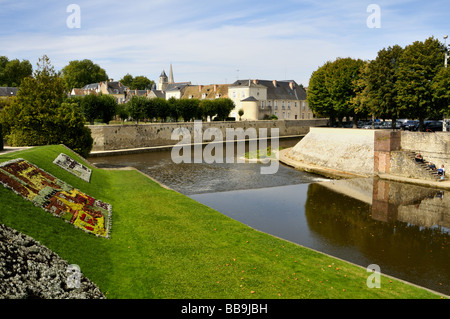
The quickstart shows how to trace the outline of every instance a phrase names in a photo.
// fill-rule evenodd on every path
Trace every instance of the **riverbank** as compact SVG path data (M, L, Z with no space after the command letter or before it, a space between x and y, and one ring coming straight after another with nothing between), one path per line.
M191 199L179 193L162 187L154 181L136 170L105 170L94 167L82 158L62 146L43 146L16 152L0 154L0 163L15 158L23 158L85 193L111 204L113 208L111 235L110 239L96 237L79 230L26 201L20 199L11 191L1 186L0 223L17 230L35 239L72 264L79 265L82 273L99 287L107 298L150 299L255 299L341 299L442 298L440 294L388 277L381 276L381 287L376 289L370 288L366 285L369 274L366 269L255 230ZM55 165L52 161L63 152L93 170L89 184Z
M340 170L333 169L299 161L297 161L288 156L288 154L291 148L280 150L279 155L279 161L296 169L321 175L330 178L340 179L343 178L356 178L376 176L382 179L428 187L436 188L446 190L450 190L450 180L440 181L424 180L394 175L393 174L379 173L373 175L365 174L357 174Z

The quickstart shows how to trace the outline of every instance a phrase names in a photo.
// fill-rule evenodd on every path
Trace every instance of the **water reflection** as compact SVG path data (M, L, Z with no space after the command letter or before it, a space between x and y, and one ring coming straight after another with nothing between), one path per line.
M216 193L191 195L194 199L254 228L302 245L366 267L370 264L379 264L382 272L450 295L450 270L448 266L450 259L450 242L449 229L450 223L449 200L450 196L441 191L375 179L354 179L316 183Z

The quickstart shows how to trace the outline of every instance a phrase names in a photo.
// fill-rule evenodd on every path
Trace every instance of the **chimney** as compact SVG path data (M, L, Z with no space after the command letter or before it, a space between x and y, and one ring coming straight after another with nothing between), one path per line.
M277 81L275 80L273 80L273 83L274 87L277 87Z
M203 85L199 85L199 92L201 92L203 87Z
M216 92L218 88L218 85L216 84L214 84L214 92Z
M294 90L294 82L289 82L289 87L290 85L291 90Z
M258 84L258 79L254 79L253 82L254 84Z

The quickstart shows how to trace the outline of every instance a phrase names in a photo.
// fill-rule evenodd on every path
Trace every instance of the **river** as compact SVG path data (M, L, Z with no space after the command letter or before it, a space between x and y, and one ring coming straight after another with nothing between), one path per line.
M174 164L170 150L146 153L90 158L91 162L100 167L112 167L133 166L169 187L253 228L304 246L365 267L375 263L383 273L445 294L450 295L450 193L438 190L368 178L347 180L332 180L296 170L281 164L275 174L261 174L261 168L265 164L255 163L186 163ZM289 147L295 145L299 139L280 139L280 147Z

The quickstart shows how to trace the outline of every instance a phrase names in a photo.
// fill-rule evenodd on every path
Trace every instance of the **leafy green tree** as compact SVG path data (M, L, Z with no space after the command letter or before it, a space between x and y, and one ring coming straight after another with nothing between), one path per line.
M207 120L208 116L211 118L217 114L217 109L216 104L212 101L214 100L204 99L199 102L199 111L202 117L206 120Z
M5 86L16 87L20 86L21 83L24 78L32 76L32 65L28 60L24 60L20 61L18 59L10 60L5 56L0 56L0 86Z
M131 74L127 73L120 81L120 83L121 83L125 86L131 88L133 80L133 76Z
M398 76L400 58L403 52L403 48L397 45L379 51L376 58L368 63L363 72L362 78L366 87L363 94L366 94L365 101L367 107L368 113L372 114L376 117L388 118L392 119L392 127L395 128L396 120L402 115L400 107L398 103L396 84Z
M162 122L166 122L167 118L170 114L170 108L169 104L167 100L163 98L154 98L150 100L152 101L151 102L155 107L155 117L158 117Z
M188 122L192 120L190 119L194 119L198 118L199 112L199 102L201 102L197 99L179 99L181 100L177 100L177 104L178 114L182 117L185 122Z
M180 116L178 104L179 100L172 96L172 97L167 100L167 104L168 110L169 115L172 121L177 122L178 122Z
M133 95L129 101L127 102L127 106L129 114L136 122L137 125L141 119L142 121L146 116L147 98L143 96L141 96Z
M330 117L331 125L335 125L334 124L337 113L334 108L332 103L331 96L328 91L326 84L326 78L328 74L328 69L332 62L326 62L326 63L313 72L310 78L309 83L308 89L307 100L309 106L316 116L325 117Z
M138 76L134 77L128 73L119 81L124 85L130 88L130 90L136 90L134 89L141 90L150 90L154 84L155 82L149 79L145 76Z
M441 67L435 77L432 85L433 97L433 104L437 105L436 109L441 111L434 116L437 118L450 118L450 68Z
M81 88L88 84L96 83L108 80L108 76L105 70L99 66L99 65L88 59L82 60L76 60L70 61L68 65L64 67L61 71L62 76L66 89L70 91L74 88Z
M225 121L228 117L230 113L235 107L235 105L233 101L229 98L221 98L213 100L214 104L216 104L217 113L217 117L221 120Z
M116 114L122 121L123 122L129 118L129 113L127 108L127 104L125 103L120 103L122 104L118 104L116 110Z
M419 130L422 131L424 121L430 114L434 114L442 112L442 103L437 102L436 97L432 95L437 91L433 91L433 84L436 76L443 67L444 55L444 46L436 39L430 37L423 42L417 41L405 47L404 51L399 60L398 78L395 85L397 92L397 102L402 110L405 110L405 114L409 117L419 119Z
M0 122L3 126L8 143L13 146L28 146L58 144L64 144L81 155L86 157L91 150L93 141L90 130L84 126L84 118L81 111L76 103L64 103L66 96L62 79L55 72L48 57L44 55L39 61L34 76L25 78L22 82L16 98L12 104L7 106L0 114Z

